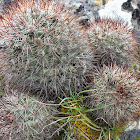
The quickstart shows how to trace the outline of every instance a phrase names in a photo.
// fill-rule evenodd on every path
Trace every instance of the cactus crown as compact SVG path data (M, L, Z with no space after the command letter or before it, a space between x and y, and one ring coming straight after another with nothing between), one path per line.
M1 34L2 32L2 39L5 40L4 44L1 40L1 45L3 45L4 51L4 56L6 56L5 63L7 63L7 70L2 72L8 80L11 87L16 87L23 89L31 89L29 90L41 93L52 96L58 96L69 87L68 86L69 80L77 79L77 86L83 83L85 84L84 76L83 76L90 67L90 63L86 60L90 59L89 49L86 45L86 41L83 40L84 36L80 26L76 23L78 19L68 10L61 4L57 4L57 1L32 0L28 1L22 1L12 5L11 9L3 16Z
M128 70L124 70L122 67L120 68L117 66L116 65L108 67L104 65L102 70L101 70L93 76L93 89L97 89L91 93L89 98L90 100L91 101L86 100L84 101L88 104L86 106L91 108L96 107L108 105L110 106L96 112L98 117L101 117L111 124L113 121L118 122L125 120L132 120L135 118L133 114L138 115L139 105L140 98L139 97L139 86L140 82L139 82L134 74Z
M90 26L87 32L87 35L89 40L89 44L93 50L94 52L94 58L93 63L96 65L103 66L103 64L110 65L116 63L117 65L121 65L123 64L128 66L130 64L136 60L137 52L137 44L132 32L126 24L121 21L113 21L109 19L100 19L102 20L97 20L94 24Z

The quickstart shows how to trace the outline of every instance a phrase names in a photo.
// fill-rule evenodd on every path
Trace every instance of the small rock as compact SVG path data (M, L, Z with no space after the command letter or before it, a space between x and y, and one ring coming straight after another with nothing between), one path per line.
M121 5L123 6L121 6L123 11L126 10L129 12L132 12L134 10L131 4L131 2L127 2L129 1L125 2Z
M136 138L140 138L140 130L134 129L130 131L128 131L126 132L121 135L120 140L135 140Z
M140 10L139 9L135 9L132 14L132 19L138 19L140 16Z

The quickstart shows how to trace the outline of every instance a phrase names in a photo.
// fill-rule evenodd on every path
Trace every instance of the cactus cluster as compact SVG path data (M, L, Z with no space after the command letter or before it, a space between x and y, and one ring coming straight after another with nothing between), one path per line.
M102 124L98 127L102 133L98 133L102 138L103 134L102 127L111 128L114 124L120 124L139 117L140 102L139 89L140 82L134 72L130 69L133 65L139 59L136 39L128 26L121 21L114 21L110 19L103 19L97 20L94 24L90 24L86 27L79 24L79 18L58 0L20 0L11 4L0 17L0 74L5 85L5 92L17 91L19 93L23 93L18 97L14 95L10 96L10 104L6 104L6 106L15 116L16 127L13 127L12 138L15 139L17 133L21 139L41 139L48 138L57 131L58 127L49 124L54 124L53 115L58 113L62 118L65 113L72 115L67 117L73 118L78 121L69 122L69 120L65 123L70 124L69 133L73 127L73 132L76 139L86 139L78 130L83 131L86 136L90 139L96 139L93 130L87 121L94 122L92 119L96 119L100 120ZM36 101L31 97L24 94L31 93L30 96L34 94L40 98L41 96L43 102L53 101L53 103L56 103L58 98L62 99L61 103L65 102L69 107L66 106L66 110L59 109L54 107L43 106L44 104ZM82 112L88 120L85 121L78 120L84 118L80 113ZM89 119L85 111L87 109L91 110ZM84 100L78 104L74 102L80 98ZM114 136L113 132L111 133L106 130L106 134ZM75 114L75 108L79 108L76 112L78 116L74 116ZM73 112L65 112L71 110L74 108ZM70 104L66 101L70 101L74 104ZM68 90L70 86L72 90ZM85 92L79 92L85 90ZM72 94L73 90L75 94Z
M99 118L103 124L106 123L113 126L113 122L117 123L122 121L134 120L134 118L139 117L139 112L138 114L140 100L139 89L140 82L137 76L137 72L131 71L130 68L137 62L139 58L138 49L138 45L133 33L126 24L121 21L115 21L108 19L102 19L98 20L87 29L87 34L89 46L92 50L93 56L92 65L96 67L93 71L93 76L90 75L90 80L92 84L91 89L95 89L95 91L88 93L88 98L85 98L85 107L90 108L109 105L109 106L95 112L94 110L91 114L94 118ZM135 69L137 69L135 65Z

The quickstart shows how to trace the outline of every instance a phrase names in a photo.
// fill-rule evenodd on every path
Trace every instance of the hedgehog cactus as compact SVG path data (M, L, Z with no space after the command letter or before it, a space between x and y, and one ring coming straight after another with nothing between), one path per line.
M125 65L126 67L130 66L134 65L133 64L136 60L138 55L137 52L137 43L132 32L126 24L121 21L115 21L108 19L100 19L102 20L98 20L93 24L91 25L87 31L87 35L89 42L89 44L94 53L93 54L93 55L94 56L93 63L96 67L97 65L101 67L102 67L104 63L105 65L109 66L113 63L114 64L115 63L118 65Z
M4 113L8 112L8 115L9 119L12 119L10 123L9 121L9 129L10 136L12 140L15 139L21 140L26 139L36 139L41 140L45 138L49 139L50 138L52 139L58 137L58 136L55 132L60 129L59 128L57 122L56 120L56 122L52 119L51 119L54 114L56 114L57 111L55 107L54 106L50 106L38 101L34 98L32 96L32 98L23 94L22 93L19 97L17 96L8 96L3 98L4 106L4 107L0 109L1 114L2 113ZM5 128L8 126L6 125L3 127Z
M124 70L121 66L121 68L115 65L109 67L104 65L103 68L98 71L98 73L94 74L92 81L93 81L93 88L96 91L89 93L89 97L84 101L86 107L91 109L92 108L96 107L105 106L106 107L100 110L99 110L95 113L96 112L91 113L94 117L96 116L104 120L108 123L112 125L114 121L115 122L127 121L135 119L139 116L138 112L140 108L140 98L139 94L140 88L140 81L138 81L135 75L129 70Z
M22 1L14 3L10 8L6 10L5 14L1 18L1 27L0 31L1 35L1 39L0 44L2 48L4 57L2 61L4 61L5 65L1 70L4 76L10 87L18 89L42 93L52 100L57 96L61 97L68 87L69 79L71 82L77 80L77 86L81 84L81 85L86 83L85 80L86 75L84 75L90 67L90 61L89 49L86 45L86 39L84 42L84 35L82 31L80 26L77 25L78 18L73 15L70 11L65 9L64 5L57 3L59 1L29 0L27 1Z

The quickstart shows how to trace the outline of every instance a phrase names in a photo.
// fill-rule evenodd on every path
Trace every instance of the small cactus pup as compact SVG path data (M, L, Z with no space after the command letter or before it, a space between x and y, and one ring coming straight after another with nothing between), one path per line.
M20 140L29 139L34 139L41 140L47 138L45 139L49 139L53 140L55 137L56 139L60 136L58 135L57 134L57 130L60 131L60 130L57 123L59 123L52 119L53 114L54 115L58 112L56 108L57 107L52 105L50 106L49 104L45 104L37 100L33 97L30 97L24 94L19 95L21 96L14 95L16 96L10 95L6 96L1 99L2 103L4 103L4 107L1 107L0 112L6 115L5 121L6 119L8 120L7 122L9 125L9 127L8 128L7 124L4 126L4 129L9 128L9 136L12 140L16 139ZM9 118L9 120L8 119L7 118Z
M133 72L128 69L127 70L122 67L119 67L115 65L109 66L107 66L103 65L103 68L99 69L98 72L95 73L93 77L93 85L92 89L96 89L94 91L90 92L88 97L86 98L84 102L86 107L91 109L95 107L96 108L100 107L101 106L105 106L104 108L91 113L92 116L97 116L100 120L104 120L104 122L106 122L110 125L112 125L114 121L115 123L137 119L139 117L140 101L140 81L138 81L136 76L133 73Z
M27 1L20 1L12 4L10 8L6 10L0 21L1 27L0 29L1 37L0 43L4 57L5 65L1 70L5 78L8 83L10 88L13 88L29 91L40 94L50 100L52 100L56 97L62 97L63 91L66 93L68 86L69 81L71 81L71 85L76 78L77 86L84 84L85 86L85 75L89 68L90 70L90 61L91 57L90 54L91 50L87 46L86 40L84 40L83 28L77 24L78 18L74 15L60 3L60 5L58 1L31 0Z
M138 49L136 40L132 32L128 26L123 22L119 20L117 21L109 19L99 19L101 20L97 20L94 24L91 25L87 31L88 41L89 39L89 45L93 51L93 57L94 55L93 63L94 65L102 67L103 65L104 64L108 66L115 63L118 65L124 65L127 67L131 66L136 60L138 56L137 52L137 48Z

